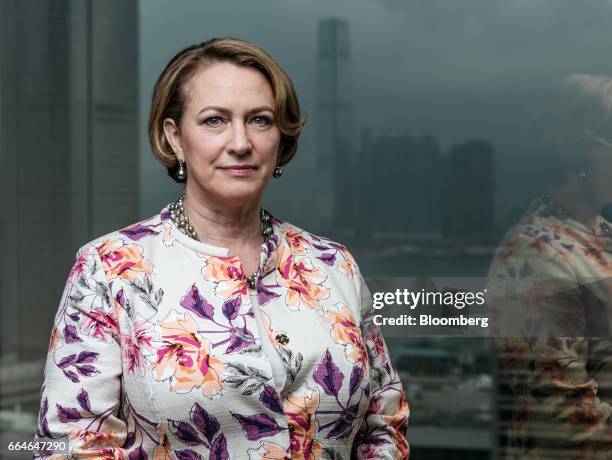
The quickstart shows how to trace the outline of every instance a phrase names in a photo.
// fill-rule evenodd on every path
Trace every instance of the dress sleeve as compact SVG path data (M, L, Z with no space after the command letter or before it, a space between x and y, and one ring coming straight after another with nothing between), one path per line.
M409 455L409 446L406 435L409 413L408 403L397 372L390 358L386 344L378 326L373 322L374 310L369 290L362 276L359 275L362 318L361 328L365 343L369 367L370 389L370 403L356 437L352 453L352 458L361 459L407 459Z
M592 339L593 305L575 274L572 265L550 244L540 245L536 241L519 238L499 249L491 267L489 297L490 303L498 315L496 321L500 327L499 336L495 341L499 359L498 379L499 387L503 390L499 397L500 404L508 404L512 418L503 421L507 439L506 454L509 458L549 458L560 455L564 458L581 458L586 454L596 452L603 455L612 433L610 426L612 407L598 396L598 389L603 382L597 381L597 367L594 360L604 347Z
M68 278L53 325L44 372L37 429L35 436L36 448L33 458L50 459L108 458L128 458L123 448L127 435L126 422L120 418L122 368L119 327L115 307L99 256L95 248L86 246L80 250Z

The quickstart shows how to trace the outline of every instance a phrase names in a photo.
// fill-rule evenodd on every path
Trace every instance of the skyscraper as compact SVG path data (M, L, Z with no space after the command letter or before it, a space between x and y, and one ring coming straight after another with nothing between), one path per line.
M448 240L459 244L466 243L481 245L491 244L494 238L494 148L490 143L482 141L469 141L451 147L449 157L448 176L446 181L445 202L445 235Z
M442 182L443 159L437 138L429 136L416 137L409 135L384 135L370 142L366 153L368 161L366 169L369 176L365 189L360 192L363 201L368 203L369 219L362 218L369 233L393 239L427 242L438 241L441 237L441 225L440 186Z
M318 30L317 142L317 194L315 198L321 204L316 208L320 214L318 226L326 231L332 227L334 231L342 231L354 228L355 222L354 216L357 203L354 198L355 180L358 165L353 154L352 132L353 128L353 115L350 70L350 51L349 26L347 21L335 18L327 18L319 21Z
M0 141L0 149L3 219L0 228L0 262L2 329L2 355L11 354L22 359L41 358L49 340L53 315L57 310L62 288L77 248L89 240L119 226L129 224L137 216L138 138L137 134L138 30L137 3L118 0L101 2L91 1L52 0L45 2L29 2L6 0L0 4Z

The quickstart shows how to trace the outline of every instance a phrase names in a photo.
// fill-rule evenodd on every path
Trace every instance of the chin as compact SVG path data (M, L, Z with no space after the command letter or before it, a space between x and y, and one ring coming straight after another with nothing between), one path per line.
M238 184L235 186L230 186L221 190L217 190L216 194L220 201L225 202L229 205L239 204L243 204L248 201L259 195L263 192L263 187L244 186L247 184Z

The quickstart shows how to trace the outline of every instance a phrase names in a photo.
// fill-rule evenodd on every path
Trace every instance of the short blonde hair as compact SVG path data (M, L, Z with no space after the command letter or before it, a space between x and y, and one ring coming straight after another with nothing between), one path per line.
M275 98L275 122L281 133L281 147L278 166L286 165L293 157L297 150L299 136L306 121L301 115L299 102L293 83L277 61L264 50L249 42L236 38L226 38L216 38L185 48L173 57L159 76L154 87L148 125L149 140L155 157L166 167L170 176L177 182L185 182L176 177L178 166L178 160L163 131L163 123L166 118L172 118L178 126L183 114L187 97L186 84L197 71L215 62L228 62L241 66L252 68L260 72L270 84Z

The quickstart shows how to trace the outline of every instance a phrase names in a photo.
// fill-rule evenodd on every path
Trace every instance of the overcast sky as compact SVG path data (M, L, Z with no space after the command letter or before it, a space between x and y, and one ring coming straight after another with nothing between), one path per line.
M151 178L160 176L160 169L152 160L146 136L146 123L152 86L166 62L182 47L216 36L234 35L252 41L268 50L286 69L294 81L302 103L311 121L304 134L303 155L315 149L316 42L317 20L331 16L346 19L350 25L356 134L365 127L377 133L404 132L436 135L445 147L454 142L475 138L493 141L500 158L499 166L511 156L512 143L521 118L543 88L562 77L575 72L612 74L612 4L607 0L229 0L221 2L186 0L169 2L165 0L141 0L140 14L141 128L143 214L150 214L176 192L169 184L167 189L150 186ZM308 158L300 158L295 167L308 166Z

